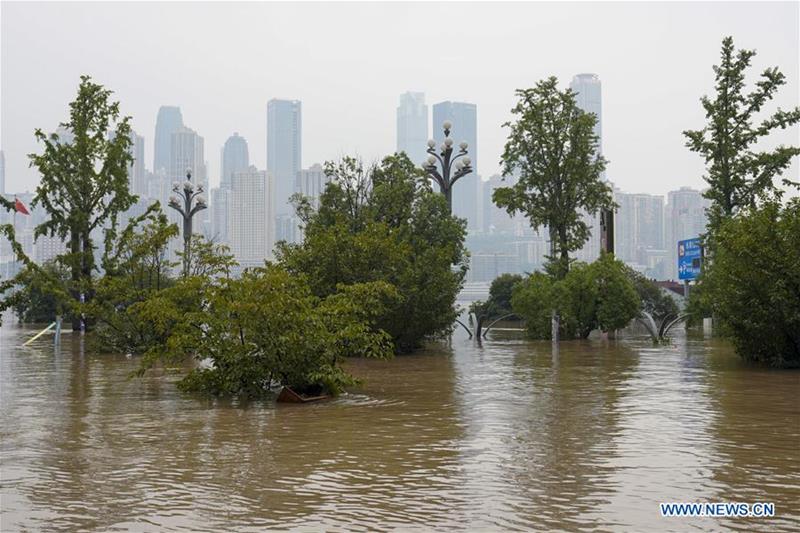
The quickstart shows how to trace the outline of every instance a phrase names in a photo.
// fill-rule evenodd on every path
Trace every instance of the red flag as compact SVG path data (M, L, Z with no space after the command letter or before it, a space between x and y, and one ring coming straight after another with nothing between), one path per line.
M15 199L15 209L16 211L25 215L30 215L30 213L28 209L25 205L20 199L16 198Z

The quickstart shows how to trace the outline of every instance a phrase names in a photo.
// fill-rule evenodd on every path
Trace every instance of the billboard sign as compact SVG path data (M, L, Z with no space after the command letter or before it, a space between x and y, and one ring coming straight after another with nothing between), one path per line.
M680 280L693 280L699 277L701 271L702 257L702 248L700 238L683 240L678 242L678 272Z

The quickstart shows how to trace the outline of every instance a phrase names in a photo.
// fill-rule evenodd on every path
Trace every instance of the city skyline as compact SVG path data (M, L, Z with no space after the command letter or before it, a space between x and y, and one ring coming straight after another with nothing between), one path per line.
M796 104L798 89L798 47L784 44L797 41L797 4L568 4L462 5L457 11L447 5L234 5L223 10L217 5L128 4L119 6L63 4L53 7L4 3L2 7L2 131L0 145L6 156L6 190L33 191L37 179L25 155L38 149L32 134L36 127L53 130L65 117L63 105L73 97L79 74L87 73L114 91L123 113L133 116L133 128L145 137L147 161L154 157L154 122L160 105L179 105L185 117L212 148L221 146L231 131L239 131L251 145L251 164L267 169L263 117L270 98L293 98L304 102L303 155L300 167L357 153L368 162L394 152L397 97L407 91L425 92L427 102L464 101L477 104L481 160L475 171L485 179L496 172L506 132L500 125L509 118L515 90L554 74L565 88L576 72L595 72L604 81L603 152L610 161L607 178L626 190L662 195L683 185L702 188L702 160L685 148L681 130L699 127L704 121L699 98L713 89L712 63L717 62L719 43L725 34L733 35L738 46L757 49L754 72L776 64L787 75L787 85L773 105L787 108ZM438 47L429 37L437 16L458 12L452 41L461 45ZM97 42L116 47L129 59L123 70L105 59ZM58 58L36 42L35 35L47 32L64 45ZM151 41L130 35L136 20L153 22ZM218 185L219 154L215 148L206 155L212 185ZM196 22L191 32L169 30L191 8ZM382 59L398 38L407 43L402 56L391 62ZM688 39L668 40L662 33L676 24L687 30ZM558 30L571 28L559 51L550 46ZM485 27L485 38L475 43L457 37ZM328 27L308 18L311 9L322 21L327 15L338 23ZM784 131L774 142L790 142L795 131ZM218 23L224 29L236 19L237 32L216 32ZM358 34L358 39L330 39L333 34ZM372 51L356 48L363 39L370 40ZM357 65L366 66L372 73L364 80ZM380 22L386 18L399 22L388 29ZM172 50L168 63L162 57L164 48ZM798 178L796 162L787 175ZM255 23L267 31L248 31ZM626 20L625 26L613 26L615 20ZM532 31L516 32L523 25Z

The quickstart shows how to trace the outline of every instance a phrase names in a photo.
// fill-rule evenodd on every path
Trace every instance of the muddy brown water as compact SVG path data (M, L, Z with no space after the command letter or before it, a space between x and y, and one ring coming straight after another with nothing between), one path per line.
M457 331L450 343L436 343L420 353L387 361L353 360L349 366L365 385L335 400L307 405L205 400L179 394L169 374L126 379L138 362L123 356L88 354L78 336L67 335L55 351L50 335L22 348L33 331L8 324L0 329L0 530L5 531L260 531L270 529L325 530L630 530L800 530L800 373L753 368L739 361L727 343L679 331L671 346L655 347L644 337L563 343L555 355L549 343L526 341L515 332L495 331L480 347ZM773 502L777 509L775 518L661 518L659 502Z

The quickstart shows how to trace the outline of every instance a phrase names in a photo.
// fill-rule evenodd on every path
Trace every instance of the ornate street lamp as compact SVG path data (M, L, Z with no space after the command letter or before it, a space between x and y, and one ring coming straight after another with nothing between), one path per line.
M453 157L453 139L449 136L452 125L450 121L444 121L443 128L445 137L438 154L436 152L436 142L432 139L428 141L428 160L423 164L423 168L432 179L436 181L439 186L441 193L445 195L449 211L452 212L452 187L458 179L472 172L471 161L467 153L468 144L464 141L459 144L460 151ZM441 173L437 167L437 160L441 169Z
M183 231L184 243L183 266L183 276L187 277L189 273L192 230L192 220L194 215L198 212L207 208L205 199L199 195L204 192L202 185L195 186L191 180L191 169L187 169L186 174L186 180L182 183L174 182L172 190L179 196L171 196L169 200L169 206L179 212L183 218Z

